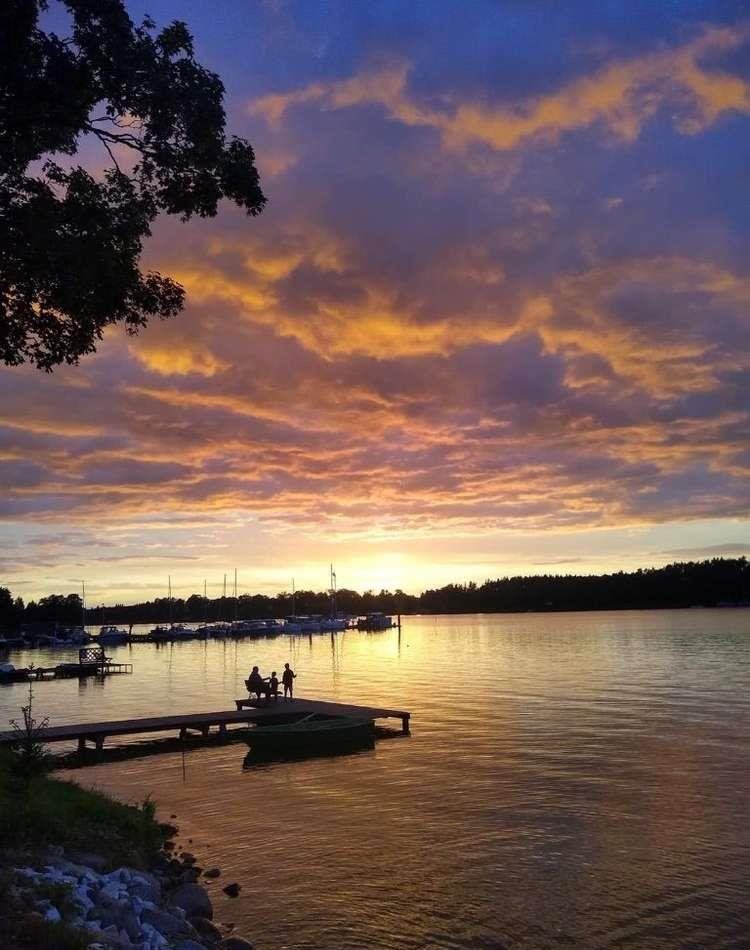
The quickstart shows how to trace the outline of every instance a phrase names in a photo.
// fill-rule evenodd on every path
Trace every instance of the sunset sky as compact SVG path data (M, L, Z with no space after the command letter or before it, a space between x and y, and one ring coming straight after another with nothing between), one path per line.
M746 3L688 0L426 2L330 0L131 0L133 18L186 19L200 60L223 76L229 129L253 142L269 207L257 220L226 204L215 219L187 223L162 218L146 250L144 263L178 279L189 292L185 312L132 338L113 328L96 355L49 375L28 368L0 369L0 583L24 597L78 590L84 578L90 604L165 596L168 574L178 596L207 587L215 597L236 566L242 592L327 586L328 563L335 562L340 587L407 590L516 573L598 572L750 551L750 385L750 15ZM87 150L83 158L93 169L104 157Z

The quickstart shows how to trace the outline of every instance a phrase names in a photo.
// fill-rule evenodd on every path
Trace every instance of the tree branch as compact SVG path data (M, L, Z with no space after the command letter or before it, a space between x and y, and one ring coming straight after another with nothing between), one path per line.
M84 127L84 131L88 132L96 136L103 142L108 142L118 145L124 145L143 154L149 154L149 150L145 148L142 140L138 137L129 133L119 134L113 133L103 129L95 127L91 123L87 123Z
M109 145L105 139L100 139L100 140L109 154L110 157L116 168L119 175L126 177L121 169L117 160L114 154Z

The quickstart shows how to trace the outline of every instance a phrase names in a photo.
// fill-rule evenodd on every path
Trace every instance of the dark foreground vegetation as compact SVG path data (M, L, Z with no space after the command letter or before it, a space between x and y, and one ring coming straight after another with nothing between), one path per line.
M26 748L0 751L0 942L5 950L84 950L92 941L92 936L65 921L66 904L71 899L64 885L49 884L36 888L33 895L20 893L14 885L14 864L44 861L50 847L65 848L70 854L89 853L94 847L103 867L112 868L125 864L138 868L148 868L157 857L170 829L157 823L152 803L145 801L142 809L122 804L100 793L86 790L70 782L54 779L45 773L51 765L41 747L34 744ZM62 909L63 919L57 923L44 919L36 908L40 899L46 899Z
M4 847L44 847L51 843L85 853L93 848L113 867L123 864L143 868L148 867L162 846L164 838L154 815L154 807L147 800L141 808L122 804L98 792L89 791L71 782L59 780L42 773L24 776L15 755L7 750L0 750L0 839Z
M360 593L345 589L337 591L337 610L354 616L374 611L405 614L593 610L737 605L750 603L750 563L743 557L671 564L664 567L601 575L557 575L523 576L487 580L482 584L453 584L412 596L400 590ZM131 605L115 605L85 610L86 623L157 623L184 621L192 622L288 616L293 610L291 593L272 596L259 594L207 599L195 593L186 599L167 598ZM77 594L53 595L26 604L5 588L0 588L0 628L17 629L25 624L48 623L81 624L83 615L81 599ZM294 610L302 614L327 614L331 605L328 592L297 591Z

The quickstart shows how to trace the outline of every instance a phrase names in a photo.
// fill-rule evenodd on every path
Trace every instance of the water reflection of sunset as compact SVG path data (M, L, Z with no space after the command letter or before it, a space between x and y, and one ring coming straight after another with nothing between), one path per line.
M105 701L113 716L229 707L252 663L265 672L289 660L297 672L300 695L385 704L412 710L412 736L378 742L374 752L245 768L245 747L237 745L156 756L77 771L74 777L138 802L150 790L165 817L176 814L184 843L243 885L242 901L231 902L215 887L216 916L291 946L321 947L323 937L336 947L493 946L499 942L525 947L565 945L682 948L693 938L706 947L727 946L750 926L745 895L750 841L745 818L750 612L711 610L408 618L400 631L283 637L251 642L200 642L115 649L138 664L132 682L81 687L71 683L45 684L45 709L66 719L91 720ZM279 848L258 886L257 842L292 840L293 849Z

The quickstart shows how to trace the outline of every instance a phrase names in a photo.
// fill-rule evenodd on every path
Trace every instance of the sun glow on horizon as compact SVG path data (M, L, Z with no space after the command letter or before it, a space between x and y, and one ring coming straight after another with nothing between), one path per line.
M71 578L86 577L92 602L132 602L164 595L170 574L176 594L219 593L237 567L241 593L326 588L332 561L342 588L409 592L508 575L607 572L715 556L749 554L750 217L738 213L748 186L743 144L750 141L750 22L716 8L705 15L661 4L624 22L604 5L585 1L574 12L541 17L534 4L518 6L511 23L498 6L483 17L460 17L440 1L389 17L356 5L285 4L225 2L219 20L193 4L188 25L227 87L228 128L253 142L271 201L257 220L228 205L213 220L160 218L144 251L144 264L185 283L185 312L131 337L109 328L95 354L46 376L23 366L0 371L0 585L25 598L77 589ZM154 0L149 9L158 23L174 18L174 0Z

